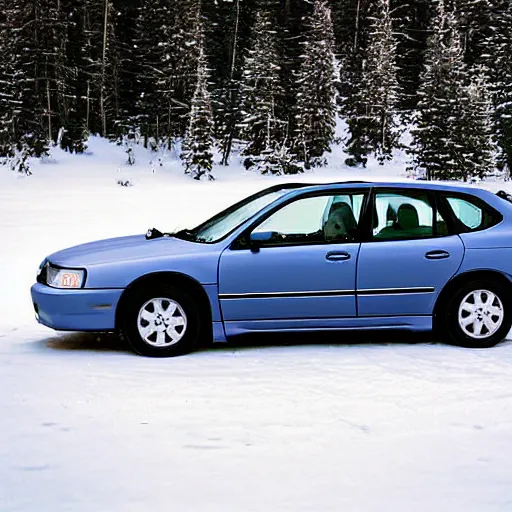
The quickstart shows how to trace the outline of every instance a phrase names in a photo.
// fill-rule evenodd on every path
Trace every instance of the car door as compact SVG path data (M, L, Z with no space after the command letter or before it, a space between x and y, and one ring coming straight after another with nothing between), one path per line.
M221 255L219 266L219 296L224 322L283 320L300 322L309 319L317 319L308 326L322 326L327 324L326 320L356 316L355 286L356 282L356 266L360 245L358 237L358 223L365 194L363 190L345 192L339 192L337 196L325 194L298 198L282 206L254 226ZM257 249L248 242L251 234L265 240Z
M415 316L432 314L436 296L446 283L458 270L463 260L464 246L458 235L451 235L442 212L438 211L435 196L428 191L417 189L387 189L377 188L373 190L371 200L372 224L368 239L362 244L359 256L357 278L358 315L362 317L375 316Z

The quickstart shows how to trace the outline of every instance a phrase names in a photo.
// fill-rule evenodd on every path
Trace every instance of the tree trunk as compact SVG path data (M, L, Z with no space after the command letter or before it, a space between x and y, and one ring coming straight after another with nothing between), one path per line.
M48 141L50 145L52 141L52 133L51 112L51 105L50 86L49 79L47 75L46 80L46 86L47 106L48 128ZM48 72L48 66L47 68L47 74Z
M236 66L236 62L238 39L240 12L240 0L236 0L236 10L235 27L233 41L232 59L230 77L230 87L228 103L230 110L230 116L233 116L234 99L233 95L234 77ZM221 165L228 165L230 155L232 148L234 133L234 124L229 119L229 123L227 137L222 157Z
M108 27L109 5L109 0L104 0L104 23L103 40L102 59L101 78L100 101L100 109L102 121L102 136L106 137L107 131L106 111L105 104L105 100L106 88L105 84L106 78L106 57L107 39Z
M361 0L357 0L356 18L355 23L355 27L354 44L353 51L354 55L357 52L359 41L360 17L361 4Z

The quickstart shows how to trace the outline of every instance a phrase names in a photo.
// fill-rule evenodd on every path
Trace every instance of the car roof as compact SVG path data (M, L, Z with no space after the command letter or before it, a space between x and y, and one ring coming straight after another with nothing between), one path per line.
M420 189L469 193L484 190L471 185L458 183L456 184L442 182L420 181L371 181L355 180L353 181L325 182L326 183L305 183L283 184L283 187L290 188L290 191L299 189L304 190L304 189L319 190L345 188L352 188L355 186L358 188L370 188L374 187L391 188L398 188Z

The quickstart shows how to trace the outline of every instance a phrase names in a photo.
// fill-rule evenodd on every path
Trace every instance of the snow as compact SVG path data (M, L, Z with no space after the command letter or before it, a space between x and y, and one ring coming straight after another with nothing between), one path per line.
M205 348L182 358L154 360L131 355L114 336L54 332L35 323L28 291L43 256L67 246L99 238L144 232L151 226L166 230L192 225L244 196L278 181L321 181L351 179L402 179L405 159L382 168L370 161L368 169L351 171L342 166L343 156L337 149L330 157L330 168L312 174L283 178L257 176L238 165L214 168L215 182L192 182L173 155L162 155L164 165L153 173L145 150L135 147L136 166L127 168L122 150L94 137L90 142L90 155L72 156L54 150L51 163L34 164L32 177L22 178L0 167L0 510L9 512L100 511L298 512L303 511L507 511L512 510L512 475L509 461L512 449L512 343L506 342L491 350L473 351L437 344L409 335L394 341L380 334L262 338L236 341L233 345ZM117 186L117 179L130 179L134 187ZM511 188L492 183L491 188Z

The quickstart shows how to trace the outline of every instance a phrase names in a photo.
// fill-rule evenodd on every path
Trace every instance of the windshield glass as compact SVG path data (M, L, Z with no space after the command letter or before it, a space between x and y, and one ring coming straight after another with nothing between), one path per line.
M213 243L219 241L229 234L259 211L270 204L289 191L291 187L286 187L279 189L269 189L249 197L225 210L202 224L191 230L185 230L178 232L175 236L193 241L207 243Z

